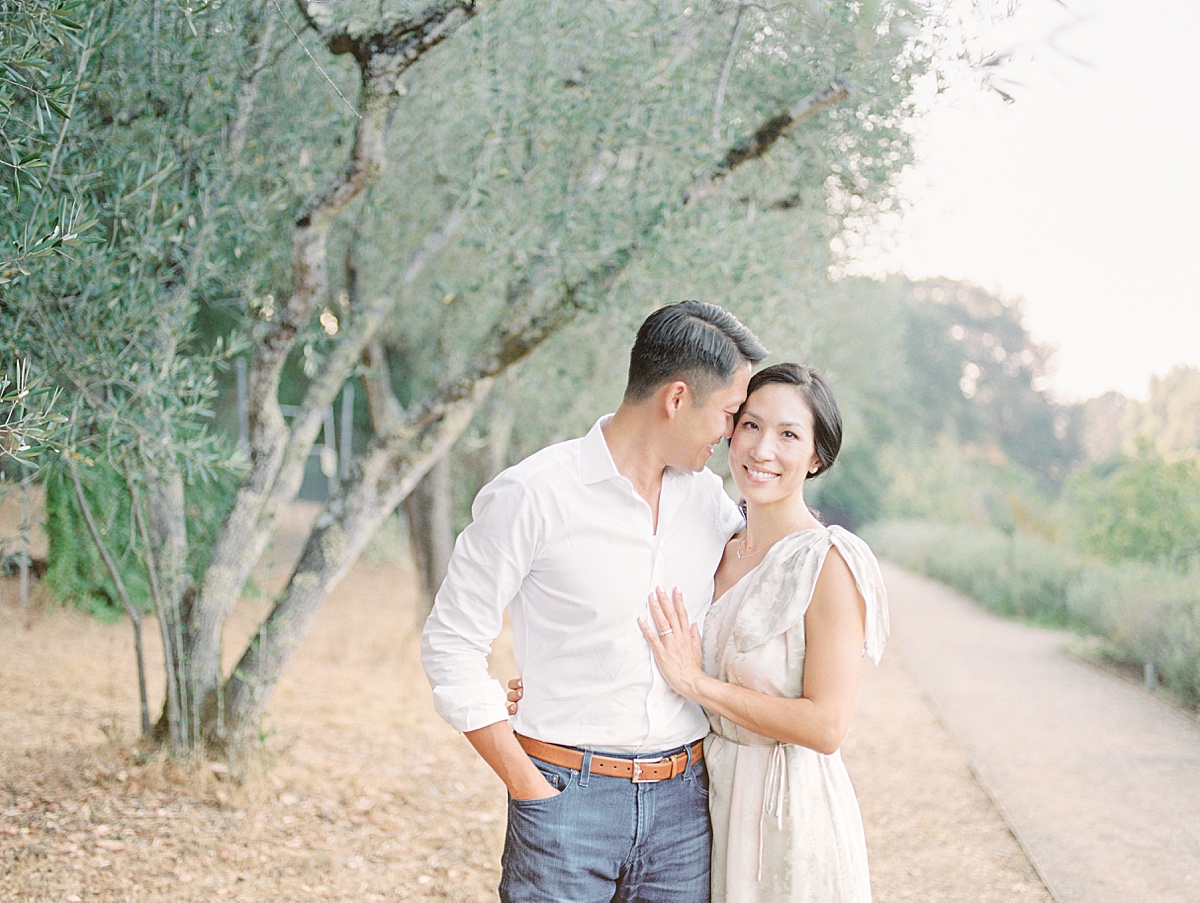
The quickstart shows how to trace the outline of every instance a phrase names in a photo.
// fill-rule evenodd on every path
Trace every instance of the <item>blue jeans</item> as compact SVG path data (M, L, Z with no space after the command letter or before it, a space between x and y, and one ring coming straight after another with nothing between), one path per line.
M635 783L628 779L590 773L591 753L586 751L580 772L532 759L558 793L555 797L524 801L509 799L507 832L503 856L500 895L502 903L709 903L711 832L708 811L708 777L703 761L695 762L676 778L650 783Z

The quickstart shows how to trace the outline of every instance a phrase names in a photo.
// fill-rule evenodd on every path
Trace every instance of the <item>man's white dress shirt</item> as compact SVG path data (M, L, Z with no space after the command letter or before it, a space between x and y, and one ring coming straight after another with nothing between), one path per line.
M515 660L526 690L513 724L515 731L547 742L617 752L655 752L688 744L707 733L707 721L699 706L678 696L664 681L635 619L648 617L647 598L655 586L681 587L692 621L700 621L713 596L713 576L728 537L742 526L742 517L713 472L664 472L656 533L650 507L616 469L602 431L605 416L584 437L547 447L502 473L480 491L472 507L473 521L457 539L446 577L424 630L421 656L439 714L459 731L470 731L507 719L505 688L488 673L487 657L509 608L513 628Z

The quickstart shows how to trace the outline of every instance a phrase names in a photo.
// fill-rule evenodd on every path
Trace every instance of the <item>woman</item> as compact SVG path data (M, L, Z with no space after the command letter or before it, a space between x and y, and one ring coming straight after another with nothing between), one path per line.
M698 625L689 625L681 594L658 589L649 599L650 622L638 620L664 677L676 691L706 708L712 730L705 742L713 828L712 903L857 903L870 900L865 841L856 798L838 751L850 724L863 653L877 663L889 634L886 597L877 562L864 541L838 526L826 528L804 501L804 484L833 465L841 444L841 415L825 380L808 366L788 363L767 367L752 377L729 444L729 468L745 504L746 528L729 541L715 579L715 599L704 622L703 641ZM509 695L511 711L522 694L518 679Z
M716 576L716 598L704 622L703 642L697 625L690 625L678 591L671 600L661 588L650 598L652 624L640 623L665 678L678 692L707 709L712 729L705 745L714 836L712 901L822 901L866 901L870 899L865 842L856 798L838 751L850 724L863 652L877 663L889 632L886 598L877 562L864 542L838 526L826 528L804 502L805 482L831 467L841 445L841 418L827 383L809 367L780 363L754 375L729 444L731 476L745 502L746 529L729 541Z

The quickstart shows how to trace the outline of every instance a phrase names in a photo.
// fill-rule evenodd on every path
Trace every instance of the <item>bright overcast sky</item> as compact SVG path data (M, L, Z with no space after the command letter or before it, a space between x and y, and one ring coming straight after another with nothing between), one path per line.
M1164 375L1176 364L1200 365L1200 75L1200 0L1025 0L1017 16L984 36L990 49L1018 51L999 84L1015 98L1013 103L969 89L938 98L918 134L920 163L905 184L913 203L888 264L915 277L941 275L969 279L1006 295L1024 297L1026 324L1037 341L1057 347L1051 391L1063 401L1078 401L1112 389L1143 399L1152 375Z

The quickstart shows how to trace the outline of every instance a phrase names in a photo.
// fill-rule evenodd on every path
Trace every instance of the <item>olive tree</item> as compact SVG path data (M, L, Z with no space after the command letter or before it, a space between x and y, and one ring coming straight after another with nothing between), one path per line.
M179 753L203 746L228 755L256 741L269 695L321 604L378 527L457 441L503 377L543 347L600 318L640 317L706 272L721 272L731 290L756 279L784 286L786 271L824 265L841 222L880 203L908 152L903 126L910 80L927 64L915 8L907 3L615 2L592 4L522 0L403 2L297 0L288 13L276 2L188 7L162 0L108 11L88 110L96 128L70 159L87 174L105 232L92 257L56 271L12 304L23 340L56 374L72 402L81 462L101 459L126 481L137 557L148 577L167 654L168 694L156 735ZM364 385L372 432L323 506L295 569L231 672L221 668L222 629L300 484L327 407L351 378ZM218 369L235 354L248 360L248 444L240 457L208 428ZM234 473L236 486L211 540L200 543L187 515L187 486L201 474ZM780 288L738 308L746 317L785 318L790 292ZM790 223L756 248L735 240L753 222ZM213 324L226 324L234 340L215 342ZM282 397L298 402L285 417Z

